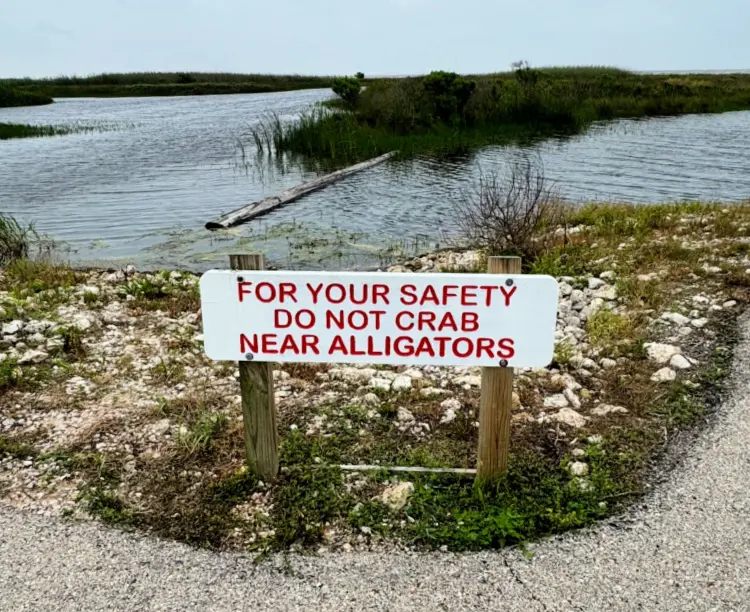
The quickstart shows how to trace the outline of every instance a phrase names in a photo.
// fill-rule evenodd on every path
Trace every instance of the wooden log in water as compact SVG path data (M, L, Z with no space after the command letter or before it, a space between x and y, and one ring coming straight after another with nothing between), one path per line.
M257 201L225 214L212 221L208 222L205 227L210 230L227 228L235 226L267 213L276 208L295 201L302 197L363 170L370 168L383 162L394 156L397 152L391 152L386 154L320 177L284 191L277 195Z

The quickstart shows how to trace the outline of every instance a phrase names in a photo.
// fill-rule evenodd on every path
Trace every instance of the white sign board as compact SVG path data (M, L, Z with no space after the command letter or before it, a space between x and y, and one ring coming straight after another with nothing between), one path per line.
M544 367L552 360L558 298L557 283L553 277L529 275L398 273L350 273L222 270L206 272L200 282L206 355L215 360L246 361L356 363L425 365Z

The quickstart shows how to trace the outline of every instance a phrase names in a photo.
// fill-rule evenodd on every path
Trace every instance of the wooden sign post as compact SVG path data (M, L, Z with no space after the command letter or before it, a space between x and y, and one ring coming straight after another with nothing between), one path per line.
M482 376L479 419L479 430L477 476L484 479L495 477L507 470L510 441L510 426L512 405L513 367L485 367L482 371ZM521 257L488 257L488 274L521 274Z
M267 480L275 478L278 473L279 464L278 457L278 439L274 390L273 369L270 362L256 362L251 360L239 362L240 385L243 415L244 438L248 467L250 471ZM230 255L230 266L232 270L261 270L265 268L264 256L260 253L251 255Z

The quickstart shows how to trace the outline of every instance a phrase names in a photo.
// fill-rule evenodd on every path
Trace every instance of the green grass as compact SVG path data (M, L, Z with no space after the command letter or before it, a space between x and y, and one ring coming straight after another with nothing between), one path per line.
M42 105L54 102L49 96L29 91L24 88L9 87L0 80L0 108L5 107L30 106L35 105Z
M11 216L0 213L0 265L6 265L10 262L22 259L28 256L33 242L37 240L38 236L34 228L33 224L24 225Z
M59 136L68 134L77 131L75 127L57 126L46 125L36 126L21 124L0 123L0 140L20 138Z
M216 73L166 73L151 72L147 73L110 73L86 76L63 76L41 79L0 79L0 87L22 88L37 95L51 97L114 97L159 96L258 93L329 87L333 84L333 77L319 76Z
M0 435L0 457L10 456L19 459L26 459L29 457L35 457L38 455L38 451L29 444L19 441L5 435ZM0 377L2 376L2 369L0 363ZM1 378L0 379L0 386L2 380Z
M209 450L211 445L216 437L227 427L228 419L225 414L216 412L203 412L198 418L185 432L180 434L177 439L178 447L182 449L188 455Z
M586 330L588 333L590 343L595 347L611 350L615 350L617 344L624 342L630 342L633 340L634 328L634 323L630 318L624 315L617 314L605 309L601 309L591 315L586 324Z
M57 265L43 261L36 261L25 259L16 259L7 264L4 269L4 273L0 288L11 291L18 299L27 296L44 292L55 292L71 288L78 282L80 275L70 268L64 265Z
M321 108L301 116L295 124L279 129L275 122L259 131L264 132L270 127L277 151L291 151L322 160L351 161L398 149L404 154L423 151L449 151L522 137L579 132L596 120L635 117L730 111L750 108L750 75L645 75L601 67L532 69L524 66L514 72L462 78L448 73L434 73L426 77L380 80L369 83L352 110Z

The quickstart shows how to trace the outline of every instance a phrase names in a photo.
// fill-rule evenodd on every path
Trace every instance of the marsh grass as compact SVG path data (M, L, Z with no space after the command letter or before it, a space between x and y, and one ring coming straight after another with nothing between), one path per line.
M0 123L0 140L19 138L59 136L71 133L72 129L62 126L39 126L20 124L16 124Z
M111 97L158 96L257 93L331 87L335 78L323 76L249 74L191 72L168 73L147 72L143 73L109 73L86 76L63 76L41 79L0 79L0 88L22 89L32 95L43 97Z
M34 241L38 240L39 236L35 230L33 224L24 225L11 216L0 213L0 266L5 265L12 261L22 259L29 256Z
M340 105L330 105L302 116L277 139L278 150L295 152L321 159L356 160L395 150L405 153L424 151L446 151L485 144L506 142L510 139L535 134L574 133L582 131L594 121L626 117L643 117L738 110L750 108L750 75L644 75L603 67L534 69L522 63L512 72L470 77L437 72L425 77L379 80L368 84L350 110L342 110Z
M100 122L96 124L90 124L76 123L68 125L34 125L18 124L0 123L0 140L4 140L21 138L44 137L63 136L73 134L101 132L123 129L124 125L113 124L104 122Z
M3 84L3 81L0 81L0 107L11 107L41 105L48 104L53 102L51 97L34 92L28 91L24 88L10 87Z

